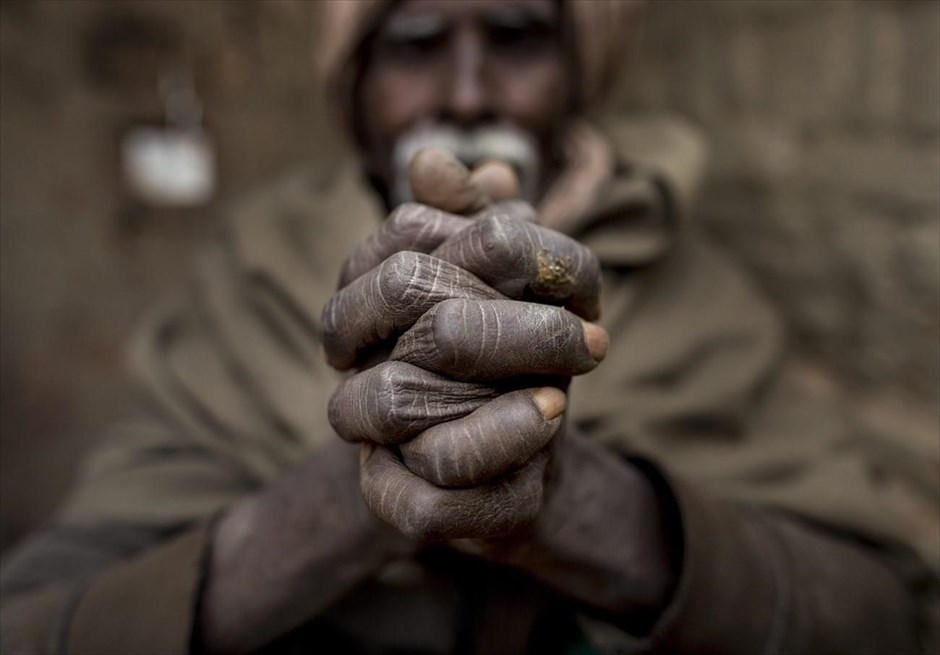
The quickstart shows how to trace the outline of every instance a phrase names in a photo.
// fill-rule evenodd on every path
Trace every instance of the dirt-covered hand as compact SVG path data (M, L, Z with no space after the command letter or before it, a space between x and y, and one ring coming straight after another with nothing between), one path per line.
M350 255L342 270L339 290L324 307L321 322L324 349L329 363L340 370L362 366L380 345L391 343L421 316L443 300L455 298L485 300L508 298L563 306L586 320L595 320L599 313L599 266L596 258L587 248L567 236L534 224L535 211L525 203L510 200L483 207L470 219L423 204L410 203L397 208L381 226ZM416 155L416 160L454 160L442 169L459 180L447 182L438 172L435 185L420 182L415 191L418 200L432 194L424 187L453 189L458 183L475 188L476 197L490 198L479 189L488 185L493 196L505 185L505 172L496 164L485 165L471 174L449 155L430 149Z
M420 540L501 535L531 520L541 505L548 446L561 427L565 396L561 390L538 382L565 387L567 378L592 370L607 352L606 332L578 317L593 319L598 315L599 267L592 253L571 238L533 224L534 210L520 202L485 205L506 190L505 177L498 167L471 173L434 153L417 159L413 169L434 171L434 183L413 175L415 197L454 211L476 211L470 219L421 204L403 205L351 255L343 269L339 290L323 310L323 343L329 363L340 369L360 367L379 349L395 346L387 360L358 372L338 388L330 402L330 422L344 439L369 443L362 465L361 484L365 499L375 513L407 534ZM447 188L462 201L446 203L440 191ZM479 189L466 191L476 177ZM479 191L485 185L497 191L486 194Z
M533 390L521 390L503 395L463 419L435 426L401 447L400 459L392 448L367 444L362 450L361 487L365 501L375 514L412 539L423 542L464 537L483 538L504 535L533 521L542 506L548 452L545 446L561 426L565 397L561 391L550 387Z

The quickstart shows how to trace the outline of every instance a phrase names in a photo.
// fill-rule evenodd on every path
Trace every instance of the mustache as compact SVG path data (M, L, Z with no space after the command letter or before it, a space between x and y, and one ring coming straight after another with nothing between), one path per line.
M408 167L413 156L423 148L432 146L449 150L465 165L471 169L485 161L499 160L513 167L519 179L522 199L535 203L539 176L539 160L537 142L531 134L511 124L491 124L462 128L448 123L432 122L419 125L402 135L396 142L393 149L393 182L391 192L394 205L412 200L411 191L408 179Z

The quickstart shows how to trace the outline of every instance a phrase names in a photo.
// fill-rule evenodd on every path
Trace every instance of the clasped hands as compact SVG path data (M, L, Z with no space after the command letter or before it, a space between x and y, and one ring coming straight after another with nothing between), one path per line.
M446 152L426 149L412 161L411 180L417 202L399 207L347 259L337 291L322 310L321 338L329 364L354 373L336 388L329 405L330 423L345 440L361 444L357 486L355 452L338 440L266 490L231 509L217 526L199 622L199 638L210 652L236 652L258 647L318 613L393 557L405 556L429 543L441 542L473 556L520 569L579 603L613 617L629 617L639 609L657 612L669 594L674 576L654 493L642 474L610 449L563 428L569 377L591 371L607 353L607 333L592 322L599 315L599 264L589 250L572 239L536 224L534 211L522 202L502 202L514 195L512 172L500 164L485 165L471 174Z
M360 479L364 500L376 515L416 542L504 536L533 522L545 500L546 470L555 440L562 429L568 380L595 368L607 351L607 334L589 321L598 319L600 274L597 258L576 240L536 224L534 211L521 201L491 202L513 195L513 176L506 168L491 163L471 174L446 152L430 149L418 154L409 171L417 202L400 206L350 255L342 271L339 289L322 311L323 342L328 362L339 370L358 370L333 393L328 412L335 431L347 441L361 442Z

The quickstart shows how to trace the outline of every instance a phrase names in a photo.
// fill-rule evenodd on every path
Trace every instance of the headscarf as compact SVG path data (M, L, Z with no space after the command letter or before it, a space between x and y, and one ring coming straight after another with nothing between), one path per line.
M641 4L640 0L593 0L562 2L565 19L569 20L574 42L574 57L577 74L579 107L584 110L594 108L602 102L611 87L628 41L626 37L628 24ZM318 4L320 33L316 46L317 69L331 107L343 120L348 121L352 114L354 83L358 73L355 69L355 54L393 0L326 0Z

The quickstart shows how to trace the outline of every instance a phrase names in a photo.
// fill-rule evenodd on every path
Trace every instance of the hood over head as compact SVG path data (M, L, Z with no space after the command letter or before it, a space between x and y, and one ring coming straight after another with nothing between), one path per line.
M628 41L625 37L627 24L642 4L642 0L596 0L576 2L561 2L573 35L578 107L583 111L595 108L603 101L611 87ZM355 83L359 73L355 68L355 54L395 0L325 0L318 3L320 32L315 52L318 72L332 110L349 126L352 114Z

